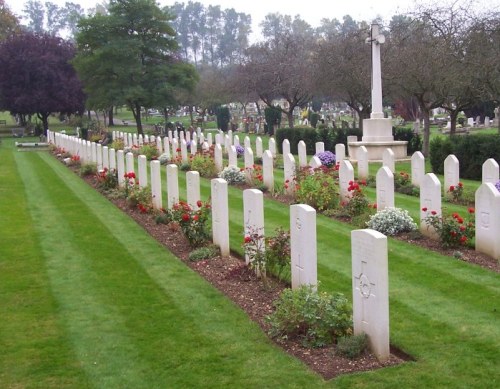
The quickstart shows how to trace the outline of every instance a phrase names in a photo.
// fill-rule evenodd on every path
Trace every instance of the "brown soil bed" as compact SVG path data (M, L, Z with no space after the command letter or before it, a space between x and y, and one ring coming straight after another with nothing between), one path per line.
M156 223L150 215L141 213L135 209L130 209L122 198L110 200L120 209L131 217L152 236L191 268L197 272L244 310L252 320L258 323L265 333L268 329L268 325L264 318L273 311L272 303L287 286L271 279L268 286L264 287L261 280L247 267L242 259L232 255L226 258L219 257L197 262L191 262L188 258L191 248L181 232L174 228ZM399 364L413 359L402 351L391 346L391 355L388 361L381 363L368 351L359 357L353 360L342 357L335 354L335 346L315 349L305 348L297 341L277 342L285 351L299 359L311 369L327 380L343 374L371 370ZM463 247L460 251L461 255L460 259L499 272L499 264L492 258ZM444 254L453 256L456 250L443 250L437 242L424 238L416 239L410 235L405 235L398 238ZM87 183L95 188L94 181L92 177L86 179Z

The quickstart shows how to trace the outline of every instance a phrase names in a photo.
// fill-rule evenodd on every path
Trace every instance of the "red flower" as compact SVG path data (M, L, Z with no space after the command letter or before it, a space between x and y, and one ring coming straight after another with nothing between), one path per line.
M449 191L452 192L456 189L455 188L452 184L449 188Z
M457 233L456 231L450 231L450 235L453 237L456 237Z
M465 231L466 229L467 228L463 225L462 225L458 228L460 228L460 231Z
M462 236L460 239L461 244L462 243L465 243L467 241L467 237L466 236Z
M437 213L437 212L433 210L432 212L431 210L431 215L436 215Z
M189 221L190 219L189 215L187 214L183 214L182 216L182 220L185 221Z
M196 204L197 204L198 207L202 207L203 204L201 200L198 200Z
M199 216L198 215L194 215L193 218L194 221L198 221L199 220Z
M245 244L247 244L251 242L252 240L250 236L245 236L244 241Z
M462 219L464 218L459 217L458 219L457 217L457 222L460 224L462 224L464 220Z
M475 209L472 207L471 206L468 210L468 211L470 214L474 214L475 213Z
M464 186L463 185L462 182L459 182L458 185L460 188Z
M374 203L373 206L374 209L377 209L378 206L377 203Z
M425 212L429 209L427 207L423 207L422 210L424 212Z

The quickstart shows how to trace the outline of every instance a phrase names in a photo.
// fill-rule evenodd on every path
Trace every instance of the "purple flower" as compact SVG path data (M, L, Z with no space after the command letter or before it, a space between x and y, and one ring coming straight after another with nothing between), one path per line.
M330 167L335 165L336 161L336 157L335 154L330 151L326 151L318 153L316 155L319 159L321 161L322 165Z
M496 189L500 192L500 181L498 181L495 185Z
M244 148L242 146L238 145L236 147L236 152L238 156L240 156L244 154Z

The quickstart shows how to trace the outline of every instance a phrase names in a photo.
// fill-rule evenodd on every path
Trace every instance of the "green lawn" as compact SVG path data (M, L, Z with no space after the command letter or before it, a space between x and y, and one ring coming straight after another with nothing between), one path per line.
M3 387L107 387L170 387L175 388L198 387L264 388L363 387L407 387L494 388L500 385L499 361L500 335L498 308L500 300L499 275L481 268L430 252L420 247L389 239L389 262L391 342L416 358L415 362L376 371L343 376L326 383L272 344L236 306L154 241L138 226L46 152L15 152L10 139L0 144L0 232L2 239L0 251L0 381ZM318 275L322 290L342 292L351 297L350 226L318 215L317 224L318 254ZM242 192L231 186L229 192L231 247L241 252L242 230ZM271 232L276 226L289 226L288 208L274 201L265 201L266 231ZM209 182L202 179L202 198L209 197ZM418 210L418 199L403 196L403 200ZM181 197L185 186L184 174L180 173Z

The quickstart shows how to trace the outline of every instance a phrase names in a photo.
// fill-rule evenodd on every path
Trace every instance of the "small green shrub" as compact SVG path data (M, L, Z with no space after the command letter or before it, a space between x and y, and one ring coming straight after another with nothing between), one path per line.
M191 170L199 172L200 176L207 178L212 178L216 176L217 172L214 159L208 155L198 154L193 157L191 164Z
M84 163L86 164L82 164L80 168L80 175L83 177L90 176L96 174L97 170L97 165L94 163Z
M283 291L279 299L274 302L275 312L267 318L271 327L269 331L270 336L280 339L300 339L303 345L307 347L322 347L332 343L339 337L348 335L352 333L352 314L347 299L341 294L330 295L325 293L319 293L310 286L302 286L297 289L287 289Z
M139 149L138 154L141 155L145 155L148 161L150 161L158 158L159 156L159 152L156 146L156 144L150 143L144 143Z
M336 167L329 168L324 165L311 171L309 167L299 171L296 178L296 186L295 197L297 202L308 204L320 212L326 210L338 208L339 199L338 186L336 182L338 175Z
M217 247L213 245L208 246L200 247L190 252L188 258L190 261L195 262L203 260L205 260L213 258L217 256L219 252Z
M274 235L266 238L266 250L265 254L266 260L266 265L268 269L277 273L278 279L281 279L284 270L290 269L291 261L290 236L290 232L278 227L275 231Z
M389 207L382 210L371 216L369 221L365 224L370 228L390 236L396 235L403 232L409 232L417 229L417 226L407 211L402 209Z
M337 342L336 351L337 354L348 358L353 359L358 357L364 352L368 345L368 339L366 334L359 334L361 335L356 335L344 337L340 337Z
M200 199L197 204L197 209L193 209L190 205L183 201L173 205L172 209L170 210L171 220L179 225L183 233L192 247L199 247L204 245L211 236L209 223L208 223L211 212L211 208L209 203L204 204Z
M422 211L427 212L427 216L423 220L427 225L433 227L440 239L441 244L446 248L451 248L470 244L475 235L475 227L474 208L469 208L467 220L465 219L457 213L438 215L436 211L428 209L424 207Z
M228 184L231 185L242 184L246 182L246 176L244 172L240 168L233 166L229 166L225 168L219 173L219 177L227 181Z
M108 191L117 188L118 184L118 178L116 169L111 169L105 168L97 172L96 176L97 188L102 191Z

